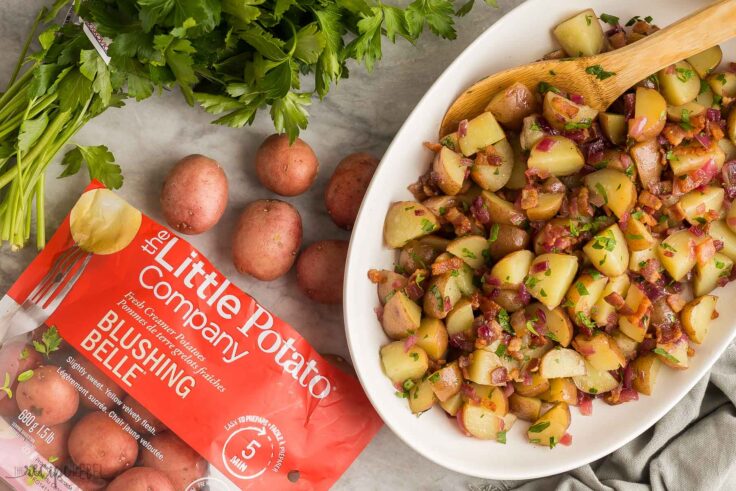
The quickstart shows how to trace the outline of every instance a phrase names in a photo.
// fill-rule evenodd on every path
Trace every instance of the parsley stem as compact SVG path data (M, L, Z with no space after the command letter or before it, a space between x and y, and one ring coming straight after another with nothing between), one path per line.
M36 184L35 198L36 202L36 239L37 249L40 250L45 246L45 215L44 211L45 191L45 176L43 173ZM30 213L28 215L30 218Z
M34 72L33 67L28 70L16 81L12 84L0 98L0 107L4 107L8 102L16 96L19 91L26 90L29 82L33 75Z
M42 16L46 14L46 9L42 8L38 13L31 27L31 29L26 39L9 82L8 85L12 85L15 81L22 67L26 62L25 58L36 31L40 23Z

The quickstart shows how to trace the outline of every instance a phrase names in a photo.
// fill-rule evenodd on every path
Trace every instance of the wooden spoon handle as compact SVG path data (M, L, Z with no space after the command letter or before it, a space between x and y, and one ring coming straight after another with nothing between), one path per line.
M597 56L595 61L605 70L614 72L618 75L600 82L604 92L612 91L613 98L648 76L676 62L684 59L736 36L736 0L722 0L667 27L632 44L617 50Z

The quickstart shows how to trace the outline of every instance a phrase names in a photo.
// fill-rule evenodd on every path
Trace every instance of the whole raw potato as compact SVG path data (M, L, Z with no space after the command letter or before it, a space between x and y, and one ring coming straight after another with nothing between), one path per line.
M88 472L74 466L73 468L65 470L65 475L77 486L83 491L101 491L107 488L108 482L101 478L93 476Z
M319 162L312 148L305 142L298 138L290 146L288 136L284 134L279 135L275 134L265 139L256 153L256 172L261 183L268 189L282 196L295 196L303 193L311 186L317 175L319 167Z
M44 439L34 435L33 442L34 447L39 454L46 459L56 467L62 469L66 463L69 455L67 445L70 432L72 426L71 422L66 422L49 428L50 431ZM53 439L47 436L53 433ZM52 441L48 443L49 438Z
M33 346L22 341L19 342L7 343L0 349L0 374L8 373L11 381L10 389L12 394L17 394L17 375L28 370L34 369L41 365L43 361L43 357ZM13 418L19 413L17 401L17 396L9 397L7 392L0 390L0 417Z
M27 410L36 416L35 422L48 426L52 426L66 422L73 417L79 407L79 396L76 389L57 372L58 367L51 365L45 365L34 369L30 379L18 383L16 396L18 406L21 411Z
M160 200L163 213L169 226L184 234L200 234L212 228L220 219L226 207L228 200L228 182L224 171L216 161L201 155L195 154L186 157L179 161L170 171L164 183L161 193Z
M341 302L343 297L343 280L348 247L348 241L340 240L328 240L313 243L300 254L297 264L297 281L300 288L308 297L317 302L327 304L337 304Z
M113 393L118 399L122 399L125 393L123 389L119 386L109 377L88 360L79 357L77 360L85 369L87 373L84 376L80 375L75 377L78 383L83 387L89 391L88 396L82 396L80 401L85 408L92 409L99 409L99 407L91 398L101 402L108 409L114 406ZM99 386L90 379L92 378L103 385ZM109 389L111 395L108 395L106 389Z
M69 454L75 464L95 477L110 478L134 465L138 455L138 448L137 441L104 413L99 411L89 413L80 419L72 429L68 442Z
M134 418L127 411L122 414L123 419L137 432L142 435L147 435L151 433L156 434L166 430L166 426L155 416L137 401L130 396L127 396L124 400L124 404L130 407L133 411L139 415L141 419L136 422Z
M299 213L291 204L278 200L258 200L246 205L236 225L232 244L234 264L239 272L248 274L260 280L271 281L287 273L292 266L302 242L302 222Z
M107 488L107 491L176 491L166 474L158 470L147 467L134 467L124 472L115 478Z
M338 164L326 187L324 197L326 208L334 223L340 227L348 230L352 229L365 193L379 163L378 159L367 153L362 152L349 155Z
M192 482L206 475L208 465L206 460L170 431L151 437L150 442L152 446L159 450L163 457L162 461L158 459L150 452L144 452L141 459L142 465L161 471L167 475L177 490L184 490Z

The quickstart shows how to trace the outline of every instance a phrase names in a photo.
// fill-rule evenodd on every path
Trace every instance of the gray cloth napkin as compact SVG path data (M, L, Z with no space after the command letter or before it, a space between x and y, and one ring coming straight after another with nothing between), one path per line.
M567 491L596 490L639 491L651 489L655 491L667 490L699 491L736 490L736 344L732 343L712 369L682 400L653 427L619 450L593 463L565 474L529 481L499 481L470 487L478 491L498 491L516 489L523 491L541 491L556 490Z

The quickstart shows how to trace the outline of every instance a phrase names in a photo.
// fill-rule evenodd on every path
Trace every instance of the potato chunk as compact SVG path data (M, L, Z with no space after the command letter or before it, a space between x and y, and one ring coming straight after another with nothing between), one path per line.
M720 210L724 201L725 193L724 189L719 186L706 186L686 193L680 200L680 205L685 214L686 219L693 225L703 224L710 220L705 217L709 212L717 214Z
M384 372L394 385L402 385L406 380L410 379L414 380L419 379L425 374L428 368L428 358L426 352L417 346L411 348L406 351L404 341L396 341L382 347L380 351L381 361Z
M696 264L695 273L693 279L693 292L695 296L700 296L708 294L715 289L718 285L719 280L729 277L734 264L732 260L726 256L720 253L716 253L709 261L704 264Z
M570 424L571 418L568 404L562 402L558 402L549 410L545 413L529 427L527 434L530 442L544 446L554 447L562 438L565 434Z
M598 332L591 336L581 335L576 336L573 342L573 347L584 356L588 363L596 369L604 371L615 370L626 365L626 360L624 356L613 339L608 335L602 332Z
M692 341L700 345L707 334L711 321L716 313L716 309L717 297L710 295L706 295L697 298L688 303L680 313L680 318L684 329Z
M462 294L455 279L450 272L437 276L433 276L430 280L427 290L424 296L423 307L425 313L431 317L440 319L444 319L462 296Z
M587 9L557 25L553 30L553 34L568 56L572 57L585 56L592 56L600 53L603 49L605 45L605 37L597 16L595 12L591 9Z
M632 382L633 388L639 392L646 395L651 395L653 391L656 380L661 364L659 357L652 353L648 353L639 357L632 362L633 377Z
M590 317L597 325L602 327L608 325L612 319L616 321L616 311L613 305L606 301L606 297L614 292L625 298L630 284L630 280L628 274L624 274L610 278L603 291L600 298L594 305L590 313Z
M624 236L618 224L614 224L597 234L584 246L583 251L596 269L605 275L613 277L621 275L625 273L629 262L629 253Z
M439 229L440 227L437 217L427 208L420 203L405 201L393 203L387 213L384 228L384 238L389 247L396 248L400 248L413 239L427 235Z
M437 177L436 181L441 190L448 195L455 195L459 193L462 188L465 178L465 174L467 167L463 161L463 156L444 146L435 156L433 163L432 169Z
M736 235L726 224L725 220L717 220L710 223L708 227L708 234L715 240L719 240L723 242L723 249L719 252L733 260L736 261Z
M477 159L475 163L471 168L471 172L470 177L483 189L495 192L505 186L511 177L515 162L515 158L513 150L508 140L504 139L492 145L495 151L493 155L501 159L499 163L490 163L480 164Z
M566 176L574 174L580 171L584 164L584 158L582 153L576 144L571 140L563 136L545 136L533 145L527 164L529 169L537 169L555 176Z
M494 95L485 110L491 112L499 123L504 126L518 131L521 127L524 118L536 112L538 106L535 94L524 84L517 82L506 88L500 91Z
M598 111L590 107L583 104L578 104L565 97L550 90L545 95L543 105L543 116L552 126L558 130L571 130L590 127L593 121L598 116Z
M553 218L559 211L562 205L565 194L563 193L543 193L538 195L538 205L525 211L530 221L544 221Z
M497 439L502 427L503 420L487 407L469 402L467 402L462 406L459 419L464 430L470 435L482 440L493 440Z
M582 324L581 318L590 318L592 307L600 298L605 287L608 282L608 278L597 271L582 273L570 287L566 295L567 312L576 324Z
M542 401L538 398L522 396L517 393L513 393L509 398L510 411L520 419L528 421L534 421L539 418L541 411Z
M464 132L458 131L458 145L463 155L470 156L487 147L505 138L505 134L500 126L491 112L485 112L465 123L460 126L465 126Z
M488 210L489 214L492 218L494 223L518 226L525 222L526 218L523 212L515 207L513 203L505 200L492 192L484 191L481 194L484 205Z
M694 248L698 241L698 237L693 234L689 230L683 229L672 234L660 243L657 251L660 262L674 280L677 281L681 280L696 264L696 259Z
M534 397L548 390L550 383L548 379L547 379L537 372L531 374L531 378L528 384L525 384L521 382L515 382L513 383L516 394L527 397Z
M474 316L471 303L467 298L461 298L447 315L446 320L447 331L450 336L462 333L470 333L474 335L472 331Z
M560 402L564 402L570 405L577 405L577 389L571 378L554 378L550 380L550 386L547 391L539 395L539 397L542 401L550 403Z
M403 339L419 328L421 317L421 308L401 291L396 291L385 305L382 318L382 326L387 336L393 339Z
M421 320L419 329L416 331L417 345L425 351L431 360L436 361L444 359L448 346L448 333L443 322L441 320L429 317L426 317Z
M523 282L529 271L534 255L531 251L525 250L520 250L507 255L496 263L491 270L490 276L497 286L503 289L518 289Z
M415 385L409 390L408 401L410 409L413 414L420 414L430 409L436 401L436 398L432 388L431 384L426 378L414 384Z
M542 329L550 340L554 341L565 347L569 346L573 335L573 325L569 317L564 311L562 307L558 307L550 310L541 303L535 302L526 307L525 311L526 317L528 320L537 319L533 322L541 322L543 326Z
M624 173L613 169L602 169L585 176L584 181L586 186L592 194L599 196L607 207L620 219L627 213L631 211L637 200L637 194L635 185Z
M700 79L698 75L691 65L686 61L680 61L661 70L658 74L660 89L666 100L669 104L677 106L682 105L695 99L700 91Z
M450 242L447 247L447 251L460 258L471 267L475 269L480 268L486 261L486 259L489 255L489 244L486 238L478 235L470 235L461 237Z
M428 377L432 389L438 400L443 402L447 401L460 392L463 381L462 373L457 362L452 362L438 370Z
M480 349L473 352L469 357L470 364L467 368L466 378L471 381L475 382L479 384L489 386L493 385L491 375L494 370L503 366L502 362L498 356L494 353L486 350Z
M648 228L639 220L632 216L627 223L625 234L627 244L630 251L639 251L649 249L658 242L656 240L651 234Z
M628 135L636 141L641 142L651 139L659 135L664 128L666 121L666 114L667 104L664 98L657 90L639 86L636 90L635 107L635 115L628 123Z
M574 350L566 348L558 348L549 351L541 358L539 374L548 379L579 376L585 374L585 367L584 360L579 353Z
M621 145L625 144L627 133L626 119L625 115L604 112L599 114L599 122L604 135L613 143L617 145Z
M571 255L551 253L537 256L532 263L525 284L530 294L549 309L555 309L562 301L565 294L574 280L578 265L577 257Z
M712 71L720 65L722 58L722 51L720 46L716 45L686 59L701 79L709 75Z
M652 305L649 299L637 284L631 284L628 291L625 302L627 307L635 313L628 315L621 315L619 318L619 328L621 332L636 342L642 342L644 339L649 326L651 309Z
M606 370L599 370L586 361L586 374L581 376L573 377L573 381L576 387L583 392L594 395L611 391L619 385L619 381Z
M656 187L659 183L663 168L663 158L660 152L661 146L656 139L651 139L636 144L631 147L630 152L636 166L637 173L642 186L650 191Z
M689 364L688 351L688 343L683 338L673 343L658 343L656 347L653 351L659 357L662 362L672 368L683 370L688 368Z

